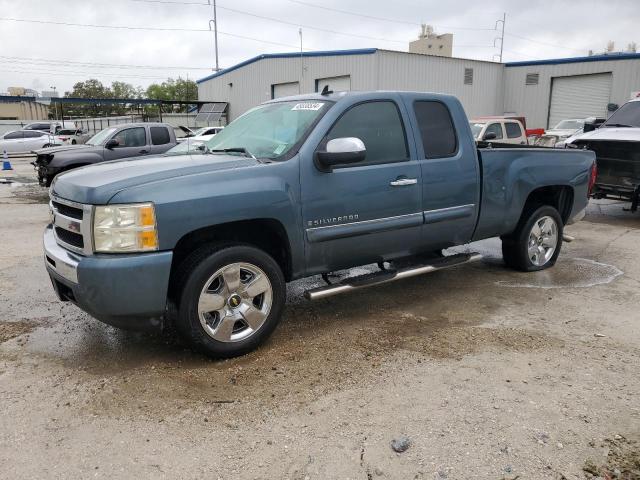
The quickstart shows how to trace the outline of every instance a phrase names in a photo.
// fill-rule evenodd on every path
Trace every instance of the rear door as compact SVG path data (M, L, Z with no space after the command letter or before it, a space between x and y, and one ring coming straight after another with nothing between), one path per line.
M318 132L318 138L322 135L316 150L324 149L328 141L335 138L356 137L364 142L367 157L360 163L334 168L332 172L322 172L314 163L313 154L301 159L301 182L302 214L307 242L306 256L309 273L330 271L409 254L419 247L422 221L420 167L415 158L415 147L406 112L397 94L377 95L370 100L356 100L344 110L329 111L322 124L323 132Z
M53 140L51 135L41 131L24 131L24 138L22 146L22 151L29 151L38 149L42 148Z
M424 220L422 235L422 245L424 249L433 250L467 242L471 239L475 226L479 206L480 184L479 166L477 161L476 148L466 116L459 102L445 102L437 97L431 97L419 94L408 94L405 98L408 109L413 117L417 149L422 179L422 200ZM494 123L501 129L500 123Z
M173 146L172 139L171 135L167 127L163 126L149 126L150 138L151 141L149 149L151 154L158 154L163 153Z
M110 149L104 148L104 156L105 160L113 160L123 158L127 158L149 154L149 148L147 145L147 138L146 127L133 127L124 129L116 133L112 138L119 142L119 145Z

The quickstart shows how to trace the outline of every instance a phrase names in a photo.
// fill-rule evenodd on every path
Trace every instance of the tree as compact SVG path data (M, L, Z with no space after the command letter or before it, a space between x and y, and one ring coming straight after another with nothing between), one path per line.
M151 84L146 91L146 97L150 99L170 100L193 101L198 99L197 86L195 82L191 80L186 80L179 77L175 79L170 78L160 84ZM170 110L176 112L183 112L187 110L187 105L176 105Z

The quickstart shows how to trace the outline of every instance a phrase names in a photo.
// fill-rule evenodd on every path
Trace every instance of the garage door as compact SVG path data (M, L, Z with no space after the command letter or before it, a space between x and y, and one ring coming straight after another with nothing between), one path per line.
M273 84L271 88L272 95L272 99L289 96L296 95L300 94L299 86L299 82L289 82L287 83Z
M612 79L612 73L583 75L564 77L556 77L552 79L551 103L550 103L548 127L551 128L564 119L594 117L606 117L607 108L610 98Z
M345 91L351 91L351 83L349 74L344 76L341 76L322 78L316 80L316 92L322 92L325 86L328 86L329 90L336 92Z

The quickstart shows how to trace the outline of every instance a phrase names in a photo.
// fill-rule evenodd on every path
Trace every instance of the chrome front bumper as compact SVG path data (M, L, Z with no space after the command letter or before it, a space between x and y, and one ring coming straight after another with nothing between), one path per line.
M56 273L65 279L75 284L78 284L78 277L77 270L81 257L59 246L55 237L52 225L48 225L44 233L43 242L45 257L45 261L47 266Z

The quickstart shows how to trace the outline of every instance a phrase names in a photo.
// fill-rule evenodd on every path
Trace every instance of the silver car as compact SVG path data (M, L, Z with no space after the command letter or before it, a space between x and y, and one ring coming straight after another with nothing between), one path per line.
M43 131L35 130L19 130L6 133L0 137L0 154L5 152L10 153L28 153L34 150L44 148L48 146L52 143L52 138L51 134Z

